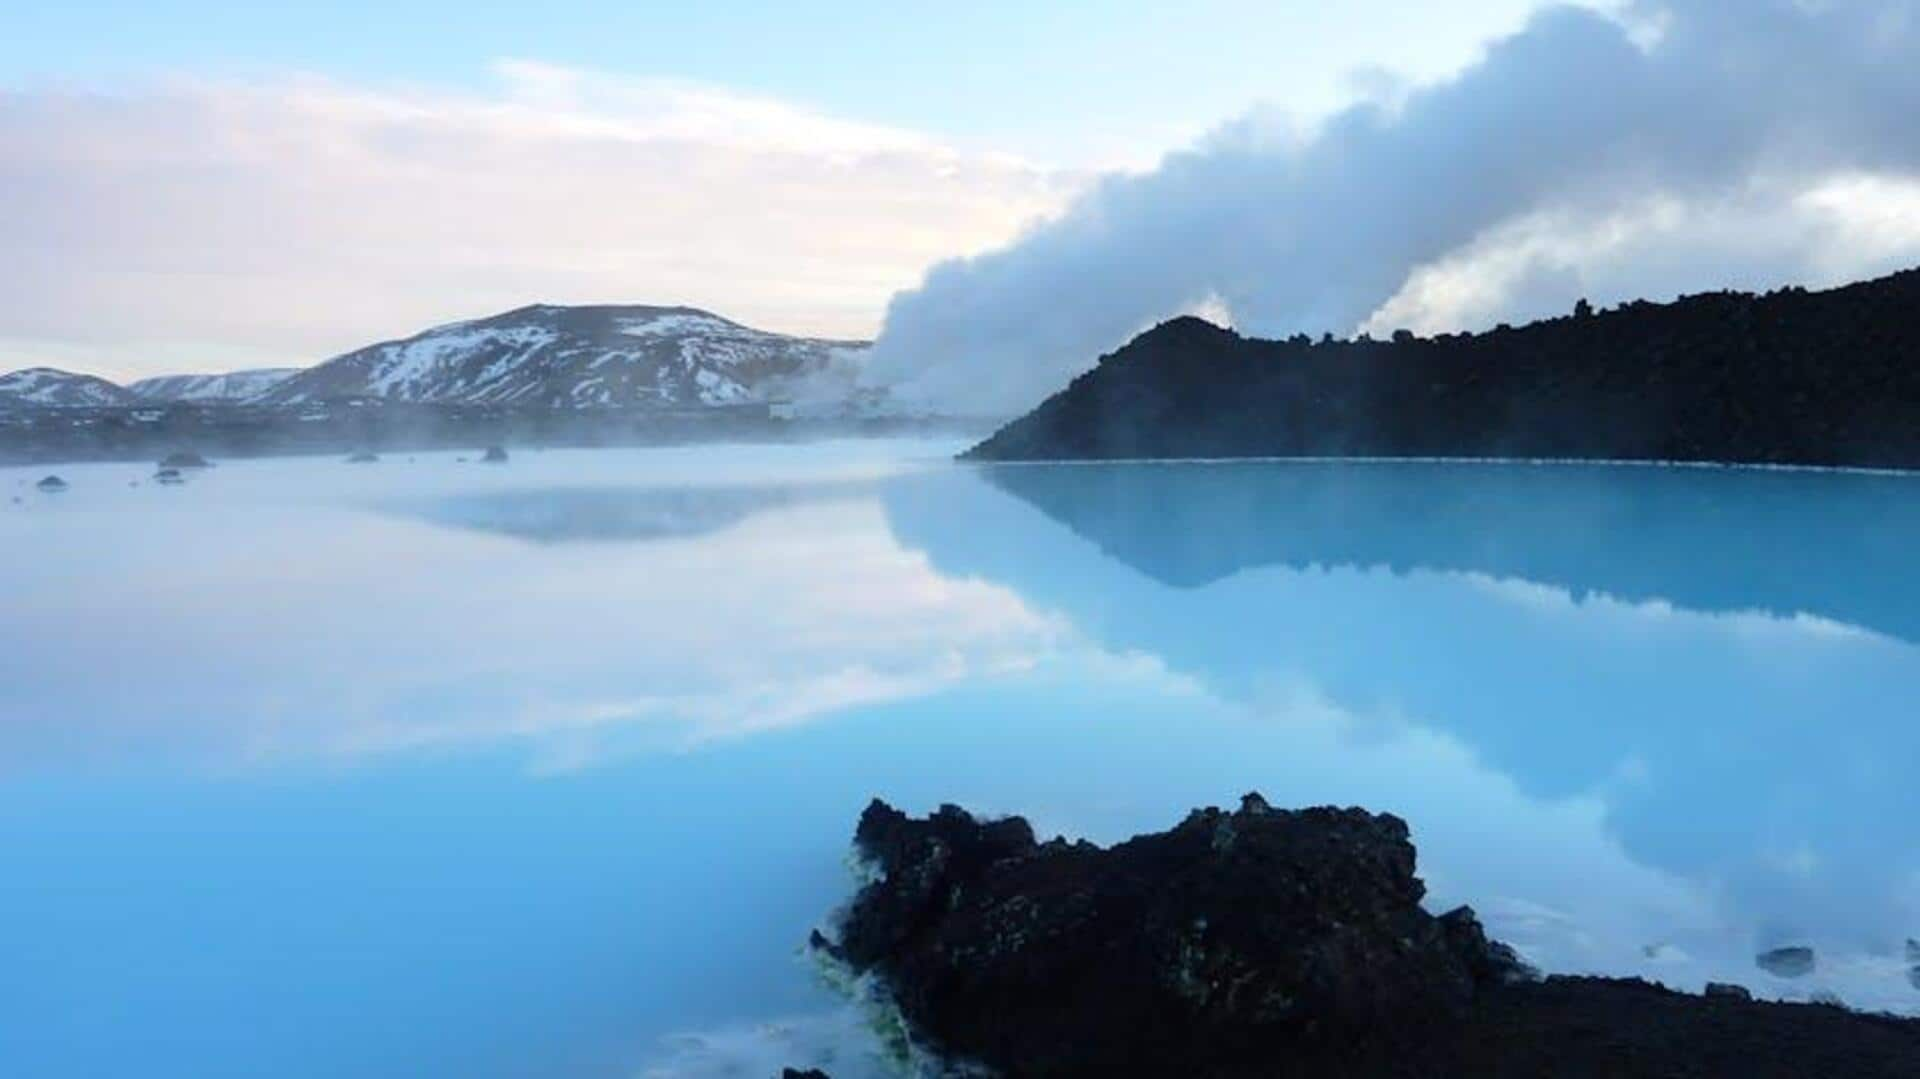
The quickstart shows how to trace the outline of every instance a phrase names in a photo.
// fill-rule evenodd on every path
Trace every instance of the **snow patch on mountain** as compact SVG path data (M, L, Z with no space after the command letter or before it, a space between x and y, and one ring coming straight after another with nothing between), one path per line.
M267 392L265 400L287 404L360 397L409 402L519 405L560 409L647 408L668 411L719 406L778 403L820 395L819 379L853 389L843 370L865 352L866 343L793 337L750 328L701 310L675 307L535 305L487 318L449 324L407 338L351 352L287 379Z
M249 403L297 372L298 368L271 368L239 371L221 374L177 375L152 377L130 383L126 389L143 402L170 403Z
M0 406L52 408L97 407L131 404L135 399L132 394L118 385L93 376L72 373L50 368L35 367L0 375Z
M722 334L740 332L762 336L776 336L750 330L719 317L704 313L670 314L622 320L617 324L618 332L628 336L644 338L700 333L707 334Z

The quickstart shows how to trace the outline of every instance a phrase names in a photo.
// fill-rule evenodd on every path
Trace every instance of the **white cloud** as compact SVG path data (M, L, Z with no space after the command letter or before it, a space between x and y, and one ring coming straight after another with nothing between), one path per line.
M1788 285L1831 286L1909 266L1920 254L1920 180L1896 175L1845 173L1797 184L1754 182L1732 197L1692 200L1658 193L1599 215L1563 210L1530 214L1490 231L1455 252L1415 270L1401 290L1369 318L1362 328L1379 335L1402 327L1426 333L1487 329L1502 321L1516 324L1565 313L1583 296L1600 305L1642 298L1664 300L1688 292L1728 287L1762 290Z
M533 302L685 302L772 329L846 336L871 334L887 296L936 259L1001 243L1061 203L1074 178L1009 156L956 149L914 132L840 119L783 102L682 82L621 79L543 64L501 63L497 90L483 94L353 86L308 77L249 83L174 80L111 92L50 86L0 93L0 218L10 250L0 274L0 367L48 360L119 375L311 360L430 324Z

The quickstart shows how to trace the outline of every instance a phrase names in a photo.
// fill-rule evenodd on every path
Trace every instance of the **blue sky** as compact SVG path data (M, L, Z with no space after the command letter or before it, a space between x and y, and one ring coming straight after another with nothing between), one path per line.
M1250 0L1197 0L1182 4L987 1L965 5L921 5L852 0L814 2L491 4L453 3L242 4L187 0L111 2L25 5L0 38L0 72L9 82L108 81L161 73L260 77L295 70L365 83L484 88L498 59L523 59L626 76L686 79L766 95L825 111L1067 162L1157 152L1263 100L1303 113L1322 112L1348 94L1352 75L1383 71L1414 79L1433 78L1465 63L1489 36L1518 27L1535 0L1467 0L1442 6L1420 0L1378 0L1338 5Z

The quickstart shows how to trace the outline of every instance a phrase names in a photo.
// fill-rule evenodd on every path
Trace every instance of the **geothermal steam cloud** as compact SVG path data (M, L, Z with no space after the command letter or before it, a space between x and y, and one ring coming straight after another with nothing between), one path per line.
M1765 188L1795 192L1840 173L1910 174L1920 149L1920 0L1764 0L1750 4L1659 0L1631 4L1616 17L1574 7L1546 10L1454 79L1416 91L1399 104L1356 104L1305 138L1287 136L1255 115L1231 125L1149 173L1111 177L1007 249L937 265L917 288L894 297L868 376L910 399L947 411L986 415L1016 414L1058 389L1095 357L1157 320L1210 301L1224 306L1241 329L1260 335L1353 330L1404 286L1412 272L1525 215L1547 212L1602 214L1655 192L1707 206Z

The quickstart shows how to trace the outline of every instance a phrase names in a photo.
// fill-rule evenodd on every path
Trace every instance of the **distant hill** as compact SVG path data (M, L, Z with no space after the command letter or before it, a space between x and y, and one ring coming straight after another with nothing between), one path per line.
M141 401L156 402L217 403L244 403L256 400L275 385L298 372L298 368L272 368L239 371L223 374L158 376L132 382L125 388Z
M859 361L869 342L796 337L754 329L712 313L689 307L533 305L485 318L442 325L405 338L367 346L307 368L256 369L222 374L159 376L121 387L101 378L37 367L0 376L0 408L129 407L146 404L297 406L349 401L545 410L634 410L683 414L736 406L764 406L775 402L808 415L856 418L889 414L881 394L855 385Z
M107 407L132 404L137 399L125 389L101 378L37 366L0 375L0 407L27 408L74 408Z
M265 403L289 404L368 397L397 402L502 405L556 409L629 408L679 410L748 404L818 391L817 380L845 382L844 392L852 393L851 360L867 343L792 337L749 328L708 312L686 307L533 305L483 319L448 324L410 337L356 350L284 379L262 396Z
M1421 339L1403 332L1388 340L1249 339L1196 318L1174 319L1140 335L1025 416L1012 422L964 455L981 460L1094 459L1283 456L1583 458L1920 467L1920 271L1820 292L1794 288L1763 295L1727 292L1688 296L1669 304L1637 302L1599 313L1582 303L1573 315L1515 328Z

